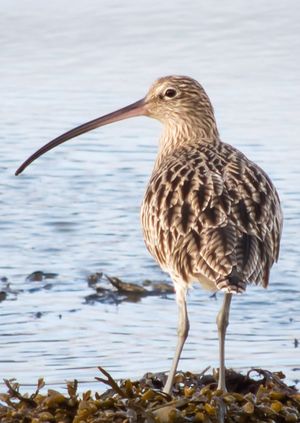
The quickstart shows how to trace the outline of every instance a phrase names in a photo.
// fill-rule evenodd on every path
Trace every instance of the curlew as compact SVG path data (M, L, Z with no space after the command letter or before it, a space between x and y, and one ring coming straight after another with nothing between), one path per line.
M163 270L169 273L174 284L179 312L177 347L164 390L168 395L171 391L179 359L189 331L189 322L186 303L187 288L194 282L199 282L205 289L224 292L223 304L217 316L217 324L219 339L219 373L218 388L226 392L225 375L225 338L232 295L244 292L248 284L261 284L265 289L268 285L270 268L278 258L282 224L282 216L279 198L274 186L265 172L238 150L220 140L212 105L204 89L197 81L185 76L168 76L157 80L144 98L126 107L77 127L51 141L26 160L15 173L20 174L30 163L49 150L70 139L101 126L131 117L144 115L157 119L163 123L163 130L159 145L159 150L141 208L141 219L146 246Z

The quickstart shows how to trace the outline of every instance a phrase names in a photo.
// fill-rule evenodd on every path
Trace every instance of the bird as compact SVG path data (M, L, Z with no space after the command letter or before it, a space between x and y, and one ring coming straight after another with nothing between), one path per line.
M145 97L130 105L79 126L52 140L29 157L16 171L16 176L39 157L61 143L101 126L136 116L145 116L159 120L163 126L156 159L141 207L141 220L146 247L163 270L168 273L173 281L178 309L178 329L176 350L163 391L171 396L178 363L190 328L186 299L188 290L193 283L199 283L204 289L214 292L224 291L223 302L216 319L219 342L219 367L217 388L226 393L225 366L225 338L229 320L230 305L233 295L244 293L248 285L253 284L268 288L271 265L278 260L283 221L280 199L275 187L268 176L261 168L233 146L221 141L212 104L202 85L191 77L175 75L160 78L153 83Z

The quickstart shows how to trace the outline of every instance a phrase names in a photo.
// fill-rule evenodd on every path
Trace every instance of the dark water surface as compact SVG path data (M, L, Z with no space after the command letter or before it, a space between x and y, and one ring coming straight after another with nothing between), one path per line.
M72 0L41 2L34 0L2 0L0 7L1 64L0 68L1 116L0 147L1 151L0 214L0 276L8 278L11 291L0 305L0 378L16 377L20 382L31 385L41 375L50 383L61 387L65 379L78 378L82 389L99 387L93 380L97 365L103 366L116 377L140 377L145 371L169 370L176 340L177 311L174 296L145 298L140 303L104 304L86 304L84 298L92 292L85 281L88 274L99 271L139 284L145 279L168 280L152 260L144 246L139 223L139 208L156 153L160 124L145 118L139 118L99 129L74 140L43 157L18 178L13 173L26 157L47 141L72 127L141 98L156 77L174 73L191 75L203 83L214 104L222 139L236 146L261 165L273 179L281 196L285 219L280 262L272 270L270 289L250 288L245 295L234 298L227 344L227 365L244 370L254 365L284 371L291 383L300 378L300 351L295 340L300 338L299 260L300 139L299 2L263 1L244 2L160 1ZM215 319L222 298L211 299L207 293L196 287L189 294L191 330L179 367L185 370L200 371L208 365L217 366L217 337ZM26 276L36 270L58 273L56 278L38 282L26 280ZM3 280L0 286L3 291L7 283Z

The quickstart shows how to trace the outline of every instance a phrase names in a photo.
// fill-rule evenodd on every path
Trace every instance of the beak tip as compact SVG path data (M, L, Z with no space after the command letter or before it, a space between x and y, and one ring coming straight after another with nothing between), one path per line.
M18 176L22 171L19 167L15 172L15 176Z

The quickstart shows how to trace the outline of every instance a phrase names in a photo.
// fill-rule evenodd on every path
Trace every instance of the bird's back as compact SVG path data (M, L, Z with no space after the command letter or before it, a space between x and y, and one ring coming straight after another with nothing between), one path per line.
M230 292L243 292L247 283L261 284L266 288L269 278L269 272L272 265L278 258L282 221L280 202L275 188L265 172L230 145L218 141L213 144L204 142L186 145L175 150L158 163L153 172L143 201L141 215L145 241L148 249L164 270L170 273L174 280L178 280L188 283L199 280L206 288L214 290L220 289Z

